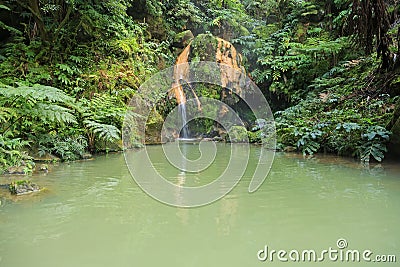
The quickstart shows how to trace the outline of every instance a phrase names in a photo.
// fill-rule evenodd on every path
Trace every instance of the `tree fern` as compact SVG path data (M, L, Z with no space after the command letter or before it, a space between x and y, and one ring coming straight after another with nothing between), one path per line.
M124 117L127 112L127 108L124 102L116 95L111 95L106 93L104 94L96 94L91 100L83 99L80 100L81 112L83 127L85 130L88 138L90 150L95 150L96 141L102 140L108 142L114 142L121 139L120 135L121 135L120 129L122 128L122 124Z
M124 103L119 99L115 96L107 94L103 94L101 95L97 95L89 101L85 100L82 101L86 101L85 106L83 106L84 110L83 116L92 120L99 121L104 123L115 124L116 126L120 126L126 111L126 107Z
M10 98L16 97L20 97L38 101L49 102L55 102L73 105L74 99L66 94L62 90L53 87L36 84L32 86L27 86L20 83L17 88L9 86L2 86L0 93L2 96Z
M57 105L53 104L49 104L39 103L34 106L33 113L36 117L40 118L42 121L46 122L51 121L49 122L68 123L76 123L76 120L74 115L70 113L72 111L67 108Z
M0 120L2 123L0 127L0 132L4 133L17 127L22 131L25 124L31 126L33 122L52 123L65 124L76 123L76 119L71 108L76 107L73 98L67 95L59 89L50 86L36 85L32 86L20 85L16 88L2 85L4 86L0 86Z

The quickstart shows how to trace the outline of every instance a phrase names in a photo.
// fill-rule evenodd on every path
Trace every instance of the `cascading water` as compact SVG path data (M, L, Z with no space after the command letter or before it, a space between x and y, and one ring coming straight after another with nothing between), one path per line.
M182 84L180 83L182 80L183 82L182 77L178 83L177 81L177 86L175 90L175 92L178 104L178 112L180 116L181 123L181 127L179 137L183 139L187 139L189 137L188 133L187 120L186 101L186 97L183 88Z
M196 55L192 53L192 48L199 54L204 55L201 59L208 61L213 61L221 65L220 70L221 87L224 89L221 92L221 100L225 100L230 101L234 104L238 102L237 98L234 94L242 98L244 93L242 89L248 86L237 82L245 80L241 77L246 75L242 62L242 56L238 53L233 45L229 42L220 38L207 35L201 34L189 43L177 58L174 68L172 87L170 91L170 96L174 95L177 101L179 114L179 124L181 119L182 121L179 137L181 139L190 139L187 124L186 110L192 108L186 105L186 97L185 93L189 93L193 96L193 100L197 101L197 108L201 113L202 109L201 104L197 96L195 91L190 84L190 72L189 63L191 58L194 59ZM221 110L219 114L224 114L225 110ZM204 48L204 43L210 44ZM191 140L179 140L182 142ZM231 90L225 89L229 87Z
M187 123L186 108L186 104L187 103L183 102L178 105L178 111L181 117L182 123L182 127L180 133L180 138L185 139L189 138L188 131Z

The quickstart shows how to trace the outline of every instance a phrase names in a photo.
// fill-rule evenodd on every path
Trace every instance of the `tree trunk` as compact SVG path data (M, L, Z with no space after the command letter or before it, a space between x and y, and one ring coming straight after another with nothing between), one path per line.
M366 55L370 55L374 50L374 40L376 40L376 46L377 54L381 59L381 69L388 69L390 66L390 52L389 47L392 41L388 35L388 31L390 27L390 22L386 4L384 0L353 0L351 13L349 17L348 29L350 33L355 34L359 46L364 47Z
M48 35L41 13L39 5L39 0L27 0L20 1L22 0L17 0L17 3L24 8L28 9L32 14L36 25L38 29L39 35L41 39L44 43L48 41Z

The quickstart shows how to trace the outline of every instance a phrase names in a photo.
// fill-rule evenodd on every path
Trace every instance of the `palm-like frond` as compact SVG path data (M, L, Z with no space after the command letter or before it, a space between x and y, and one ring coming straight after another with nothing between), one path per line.
M3 85L0 91L0 95L3 95L4 97L11 98L19 97L28 98L33 100L40 101L57 102L67 104L72 104L74 101L74 99L66 94L62 90L53 87L36 84L32 86L20 85L18 87L4 86Z
M101 139L108 141L120 140L120 130L116 127L112 125L99 123L94 121L89 120L85 120L84 123L88 129L89 129Z
M68 123L76 123L76 119L71 108L75 107L74 99L59 89L53 87L41 85L28 86L19 84L19 86L14 88L14 87L4 85L0 85L0 122L3 122L0 126L0 131L4 133L16 126L16 122L22 125L29 125L32 120L39 120L44 122L59 123L63 124Z
M33 110L33 114L40 119L45 122L48 121L52 122L65 123L77 123L77 122L74 115L72 114L70 109L55 104L41 103L37 103L34 109Z

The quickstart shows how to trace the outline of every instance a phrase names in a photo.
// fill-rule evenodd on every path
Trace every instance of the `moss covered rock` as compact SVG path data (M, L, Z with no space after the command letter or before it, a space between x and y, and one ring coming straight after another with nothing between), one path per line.
M35 184L28 180L20 180L16 181L13 181L9 186L9 191L12 193L10 194L19 195L27 194L40 191L40 187L36 184Z
M189 60L190 62L209 61L216 61L216 52L218 45L218 38L210 34L201 34L197 36L196 36L191 45L191 52Z
M389 129L392 133L390 141L389 148L390 152L396 155L400 155L400 101L398 101L394 112L393 117L389 125Z
M248 137L247 130L245 127L241 126L232 126L229 132L229 136L230 142L235 143L247 143L248 141Z
M100 152L104 152L108 153L109 152L115 152L122 151L123 149L122 140L107 141L103 140L96 140L95 143L95 151ZM89 159L93 156L89 153L85 153L80 157L83 159Z
M246 86L246 73L241 55L231 43L225 40L210 34L201 34L192 39L190 32L186 31L176 36L178 40L191 40L189 44L185 47L175 61L176 66L173 73L174 79L170 92L170 97L175 97L177 104L185 104L188 96L196 100L197 110L203 112L202 104L198 96L220 100L231 106L238 104L241 98L245 95ZM218 63L219 65L210 64L219 69L203 67L202 72L202 79L207 80L210 74L209 80L213 80L216 84L212 85L196 84L193 86L188 84L193 79L191 69L203 64L195 64L199 62L209 62ZM154 136L157 132L159 125L148 123L146 130L146 143L151 143L158 142L158 136ZM234 129L235 133L231 142L242 142L247 141L247 133L246 129ZM209 126L201 125L195 131L196 135L201 136L209 130ZM219 109L217 121L227 114L226 108L222 107ZM223 139L223 134L219 136ZM154 140L149 140L150 136ZM195 63L190 65L186 63Z
M58 157L51 154L47 152L45 154L41 155L37 151L31 151L30 153L33 158L34 161L37 162L59 162L61 159Z
M154 109L150 114L147 121L146 125L145 144L160 144L161 142L161 132L163 125L164 121L163 117L156 111Z
M174 39L173 46L179 48L183 48L187 46L194 38L194 37L193 33L189 30L185 30L187 31L184 31L175 35Z

